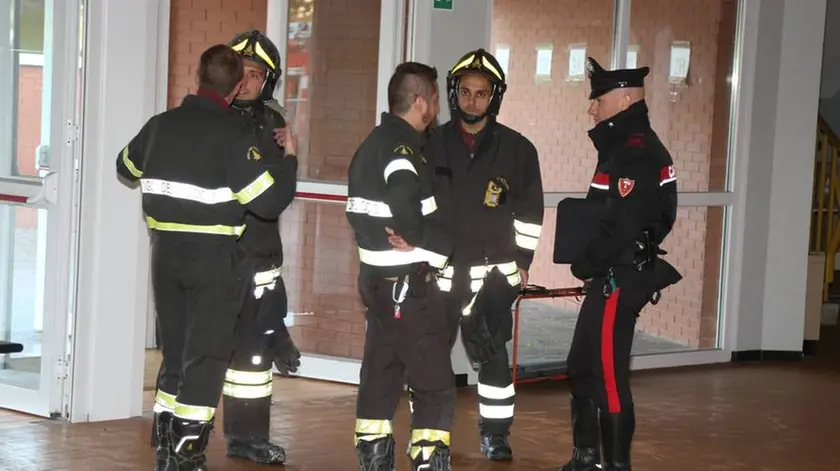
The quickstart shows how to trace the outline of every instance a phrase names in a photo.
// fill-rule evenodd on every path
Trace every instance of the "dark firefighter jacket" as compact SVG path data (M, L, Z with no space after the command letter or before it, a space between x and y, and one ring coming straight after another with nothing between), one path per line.
M383 112L381 122L362 143L352 158L348 176L348 199L345 213L356 235L362 272L376 276L391 277L408 275L415 264L426 262L433 267L440 269L444 267L452 251L452 239L439 222L436 200L432 192L431 172L427 168L427 159L422 152L422 137L408 122L393 114ZM394 250L388 241L387 226L415 249L407 252Z
M677 194L676 175L671 155L651 128L645 101L640 101L611 119L603 121L589 131L589 135L598 152L598 163L586 199L607 204L608 208L595 238L589 242L583 255L578 262L572 264L572 272L578 279L587 279L605 275L609 267L631 264L642 233L649 230L652 245L659 246L672 229L677 215Z
M269 169L277 187L277 203L285 210L294 198L296 190L298 160L296 156L285 154L283 148L279 147L274 138L273 129L285 127L283 118L259 102L247 108L238 108L234 106L233 109L241 114L257 140L260 151L266 161L279 162L277 166ZM251 257L259 259L268 259L277 266L281 266L283 262L283 247L277 218L265 219L251 211L247 211L245 222L247 229L239 241Z
M513 284L518 284L518 269L529 270L541 232L544 210L543 188L537 150L530 140L517 132L491 119L483 130L474 138L463 131L457 120L452 120L434 130L427 139L426 152L434 168L435 194L449 228L455 237L455 246L452 263L456 270L469 267L473 283L479 283L487 268L497 265Z
M210 238L227 237L235 241L245 230L244 220L246 209L264 218L276 218L285 206L277 195L278 188L271 173L279 163L274 159L263 158L257 147L257 141L240 116L228 107L223 99L212 93L185 96L181 105L151 118L119 154L116 161L117 173L130 181L139 181L143 196L143 208L149 229L178 238L192 238L196 233Z

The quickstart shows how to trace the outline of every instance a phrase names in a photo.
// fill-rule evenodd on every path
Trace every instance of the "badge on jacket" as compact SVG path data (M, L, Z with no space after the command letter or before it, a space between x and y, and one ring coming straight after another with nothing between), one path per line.
M489 180L485 193L484 204L487 207L494 208L505 203L507 194L509 187L507 180L503 177L496 177Z
M246 156L247 159L257 161L261 159L261 155L259 151L256 147L252 146L248 149Z

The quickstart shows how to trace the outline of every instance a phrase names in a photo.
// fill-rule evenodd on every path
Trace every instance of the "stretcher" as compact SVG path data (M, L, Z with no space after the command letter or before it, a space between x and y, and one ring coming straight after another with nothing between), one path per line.
M541 286L529 285L521 291L515 302L514 315L513 343L512 362L512 376L514 385L526 383L533 383L554 380L565 379L567 376L564 370L555 372L547 371L541 371L537 377L531 378L518 378L520 371L520 367L518 363L519 349L519 334L520 312L521 301L528 299L544 299L568 297L574 297L580 300L586 293L584 287L574 287L549 289Z

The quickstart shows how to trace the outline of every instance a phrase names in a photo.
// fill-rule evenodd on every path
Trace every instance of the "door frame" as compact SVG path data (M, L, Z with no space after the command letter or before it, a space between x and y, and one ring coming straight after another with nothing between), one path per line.
M52 418L68 418L73 339L71 335L75 310L75 290L78 260L78 236L81 190L78 172L81 153L81 140L83 92L77 92L79 82L84 80L84 32L79 29L86 10L87 0L46 0L45 5L45 24L52 22L53 28L45 27L44 91L48 91L49 102L41 108L50 107L49 120L42 119L49 127L49 170L41 177L0 177L0 201L5 204L49 211L47 219L46 253L49 269L44 271L43 310L43 327L40 382L38 391L0 384L0 407Z

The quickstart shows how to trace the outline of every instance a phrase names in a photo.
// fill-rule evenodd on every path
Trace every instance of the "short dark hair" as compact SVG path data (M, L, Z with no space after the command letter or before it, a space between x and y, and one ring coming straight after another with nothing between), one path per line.
M238 53L228 46L221 44L217 44L207 49L201 54L198 74L199 88L215 92L224 97L231 94L236 86L244 78L244 67L242 58Z
M390 113L401 115L409 111L415 100L418 96L430 101L438 88L437 84L438 74L436 69L425 64L414 62L406 62L397 66L389 82L388 89L388 100Z

